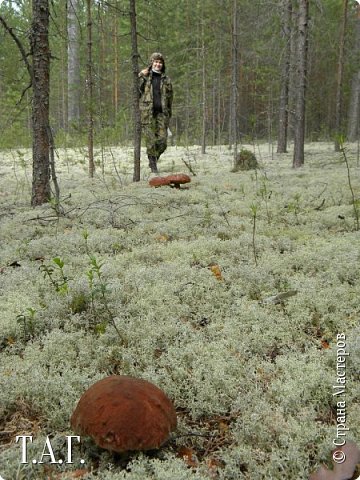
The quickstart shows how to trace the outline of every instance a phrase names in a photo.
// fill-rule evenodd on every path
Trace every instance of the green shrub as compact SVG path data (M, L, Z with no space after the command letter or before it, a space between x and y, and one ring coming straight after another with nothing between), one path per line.
M232 172L235 173L239 171L256 169L259 167L255 154L249 150L245 149L241 149L237 156Z

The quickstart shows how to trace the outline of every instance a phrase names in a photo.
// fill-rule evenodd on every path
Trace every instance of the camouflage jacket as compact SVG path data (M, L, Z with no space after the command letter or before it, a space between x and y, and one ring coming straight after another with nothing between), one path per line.
M139 83L140 105L142 123L149 123L153 113L153 100L152 77L152 73L151 70L147 76L142 72L139 73ZM172 112L172 107L173 93L172 84L170 78L163 73L161 76L160 88L161 96L162 112L168 120L171 118Z

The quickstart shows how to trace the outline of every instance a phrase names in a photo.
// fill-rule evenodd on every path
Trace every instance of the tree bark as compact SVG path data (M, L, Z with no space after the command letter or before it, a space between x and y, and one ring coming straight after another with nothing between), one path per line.
M237 110L238 100L238 33L238 29L237 0L234 0L233 4L232 33L232 83L231 106L231 123L233 151L233 161L235 166L237 160L238 146Z
M119 58L118 35L118 19L116 15L114 18L114 31L113 38L114 60L113 75L114 75L113 79L114 83L113 88L113 97L114 119L114 124L116 124L119 104Z
M337 73L336 105L335 114L335 142L334 147L336 152L340 152L340 144L338 136L342 134L342 89L343 80L344 60L344 53L345 35L347 19L347 12L348 0L343 0L343 12L341 28L339 44L338 68Z
M291 26L292 4L292 0L283 0L283 35L285 43L284 53L281 70L281 85L279 109L279 124L277 153L287 153L287 140L288 120L289 98L289 83L291 51Z
M67 118L69 127L72 124L77 124L80 119L80 59L79 50L80 46L79 41L79 28L77 16L78 8L78 0L68 0L67 8L68 12L67 18L68 22L67 24L68 42L68 104L67 108L68 112Z
M31 122L33 140L32 144L33 156L32 188L31 205L36 206L40 205L49 201L51 197L50 178L50 147L52 140L49 119L50 65L49 30L49 5L48 0L33 0L32 5L32 23L29 37L32 59L32 64L30 64L23 45L14 32L12 28L8 26L4 18L0 15L0 22L13 39L17 46L28 71L30 79L30 85L33 90ZM59 193L55 175L55 167L53 164L53 174L57 197Z
M92 58L92 25L91 4L91 0L87 0L87 33L88 37L87 42L87 52L88 56L87 63L87 90L88 112L88 146L89 168L89 174L90 178L93 178L95 170L94 156L93 149L93 132L94 128L93 111L93 105L94 101L93 96L93 72L92 65L93 67Z
M139 53L138 55L137 36L136 7L136 0L129 0L131 28L131 39L132 51L131 55L132 59L133 79L133 95L132 102L134 118L134 165L133 182L140 181L140 166L141 144L141 117L139 103L139 79L138 74L139 70L138 63Z
M359 131L360 103L360 4L357 4L356 11L356 24L355 57L354 62L357 69L352 78L349 111L347 134L348 140L352 142L358 138Z
M305 118L307 71L308 27L308 20L309 0L299 0L298 27L298 66L297 70L298 76L297 92L295 110L295 120L294 145L293 168L300 168L304 163L304 152L305 130Z
M205 56L205 52L204 29L204 18L201 21L201 35L202 45L201 49L202 71L202 135L201 150L202 154L206 154L206 112L207 108L206 101L206 75Z
M295 136L294 134L296 121L295 118L295 111L297 88L297 82L298 80L297 75L298 45L298 12L296 7L295 9L295 2L292 2L291 22L290 33L290 63L289 82L288 105L288 120L287 139L291 138L293 141Z
M33 76L32 78L33 88L32 123L33 133L33 165L32 194L31 205L34 206L40 205L49 201L51 196L50 181L50 141L49 137L50 133L49 118L49 85L50 53L48 33L49 25L49 5L48 0L33 0L33 16L30 37L31 50L33 61Z

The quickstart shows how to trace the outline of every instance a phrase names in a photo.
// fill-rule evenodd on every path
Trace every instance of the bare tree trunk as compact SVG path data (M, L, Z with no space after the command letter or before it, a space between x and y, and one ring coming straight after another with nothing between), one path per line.
M294 8L294 2L292 2L291 22L290 33L290 62L289 83L288 106L288 120L287 139L291 138L293 140L295 136L295 126L296 122L295 115L295 109L297 93L297 80L298 82L297 73L298 45L298 13L297 8Z
M305 116L307 72L307 54L308 44L307 40L308 34L308 20L309 0L299 0L298 37L298 77L297 94L295 112L295 119L296 123L295 128L294 145L293 168L300 168L304 163L304 152L305 130Z
M30 42L33 61L33 74L32 78L33 94L32 120L33 136L33 166L32 193L31 206L37 206L49 201L51 196L50 181L50 143L49 134L50 130L49 121L49 88L50 54L48 33L49 25L49 7L48 0L33 0L32 10L33 14L32 24L30 36Z
M140 181L140 167L141 145L141 119L139 103L139 83L138 74L139 70L138 63L139 53L138 55L137 36L136 7L136 0L129 0L130 11L131 31L132 57L133 79L133 101L134 123L134 166L133 181Z
M118 35L118 17L114 15L114 33L113 37L114 61L114 71L113 69L114 76L113 95L114 117L114 124L116 124L119 102L119 58ZM116 5L117 7L117 2Z
M89 167L89 174L90 178L93 178L95 170L94 156L93 149L93 132L94 128L93 113L93 92L92 51L92 25L91 4L91 0L87 0L87 35L88 33L87 50L88 57L87 64L87 83L88 119L88 145Z
M218 73L217 82L217 101L218 99L217 106L217 122L218 126L217 133L217 140L219 147L222 143L222 133L221 104L221 86L220 73Z
M340 144L338 136L342 134L342 88L343 80L344 58L344 53L345 35L347 19L347 12L348 0L343 0L343 12L342 21L339 44L339 52L338 63L337 80L336 99L335 122L335 142L334 147L336 152L340 152Z
M222 117L221 115L222 111L221 106L222 108L222 102L221 91L222 93L221 84L221 74L219 70L217 73L216 81L217 99L217 144L220 146L222 143ZM219 58L222 58L223 49L222 38L220 34L219 39Z
M201 146L202 144L201 150L202 154L206 154L206 96L206 76L205 57L205 53L204 30L204 18L201 21L201 31L202 45L201 49L202 71L202 127L202 141Z
M238 149L238 128L237 116L238 94L238 36L237 5L237 0L234 0L233 5L233 14L232 37L232 80L231 111L232 142L233 144L233 153L234 165L236 164Z
M357 4L356 11L356 30L355 53L355 63L357 70L354 74L352 79L350 99L347 135L349 141L355 141L358 137L359 132L358 129L360 113L360 4Z
M268 93L268 108L267 117L268 123L268 137L269 153L271 153L271 157L273 160L273 106L273 88L272 83L269 84Z
M353 142L359 137L360 106L360 69L354 76L352 80L351 93L351 97L349 109L348 141Z
M77 15L78 9L78 0L68 0L67 6L68 14L67 16L68 50L68 125L77 124L80 119L80 57L79 50L80 46L79 37L79 27Z
M66 66L66 44L62 42L61 53L61 97L59 101L60 119L60 124L63 129L67 129L67 80L66 75L67 77Z
M292 4L292 0L283 0L283 35L285 43L284 53L281 70L281 86L279 110L279 124L277 153L287 153L287 140L288 120L289 98L289 84L291 49L291 26Z
M216 88L215 79L212 81L214 81L212 91L212 146L215 146L216 144Z

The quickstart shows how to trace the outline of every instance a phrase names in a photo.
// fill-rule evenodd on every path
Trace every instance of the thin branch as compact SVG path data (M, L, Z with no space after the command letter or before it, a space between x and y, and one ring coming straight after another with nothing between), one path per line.
M3 26L5 29L13 39L18 47L19 50L21 54L23 60L26 66L31 79L32 84L33 82L33 70L32 66L29 62L24 48L21 42L15 33L14 34L13 28L9 27L7 23L4 18L0 15L0 22Z
M116 5L113 4L105 0L101 2L103 5L109 7L109 8L114 10L121 14L121 15L125 16L129 16L130 14L128 11L124 10L123 10Z
M190 164L191 163L186 162L186 160L182 158L182 160L185 165L191 173L195 176L196 176L196 174L192 168Z
M30 88L31 90L32 84L32 82L30 82L24 89L22 92L21 96L17 103L16 102L17 107L22 101L26 93Z

